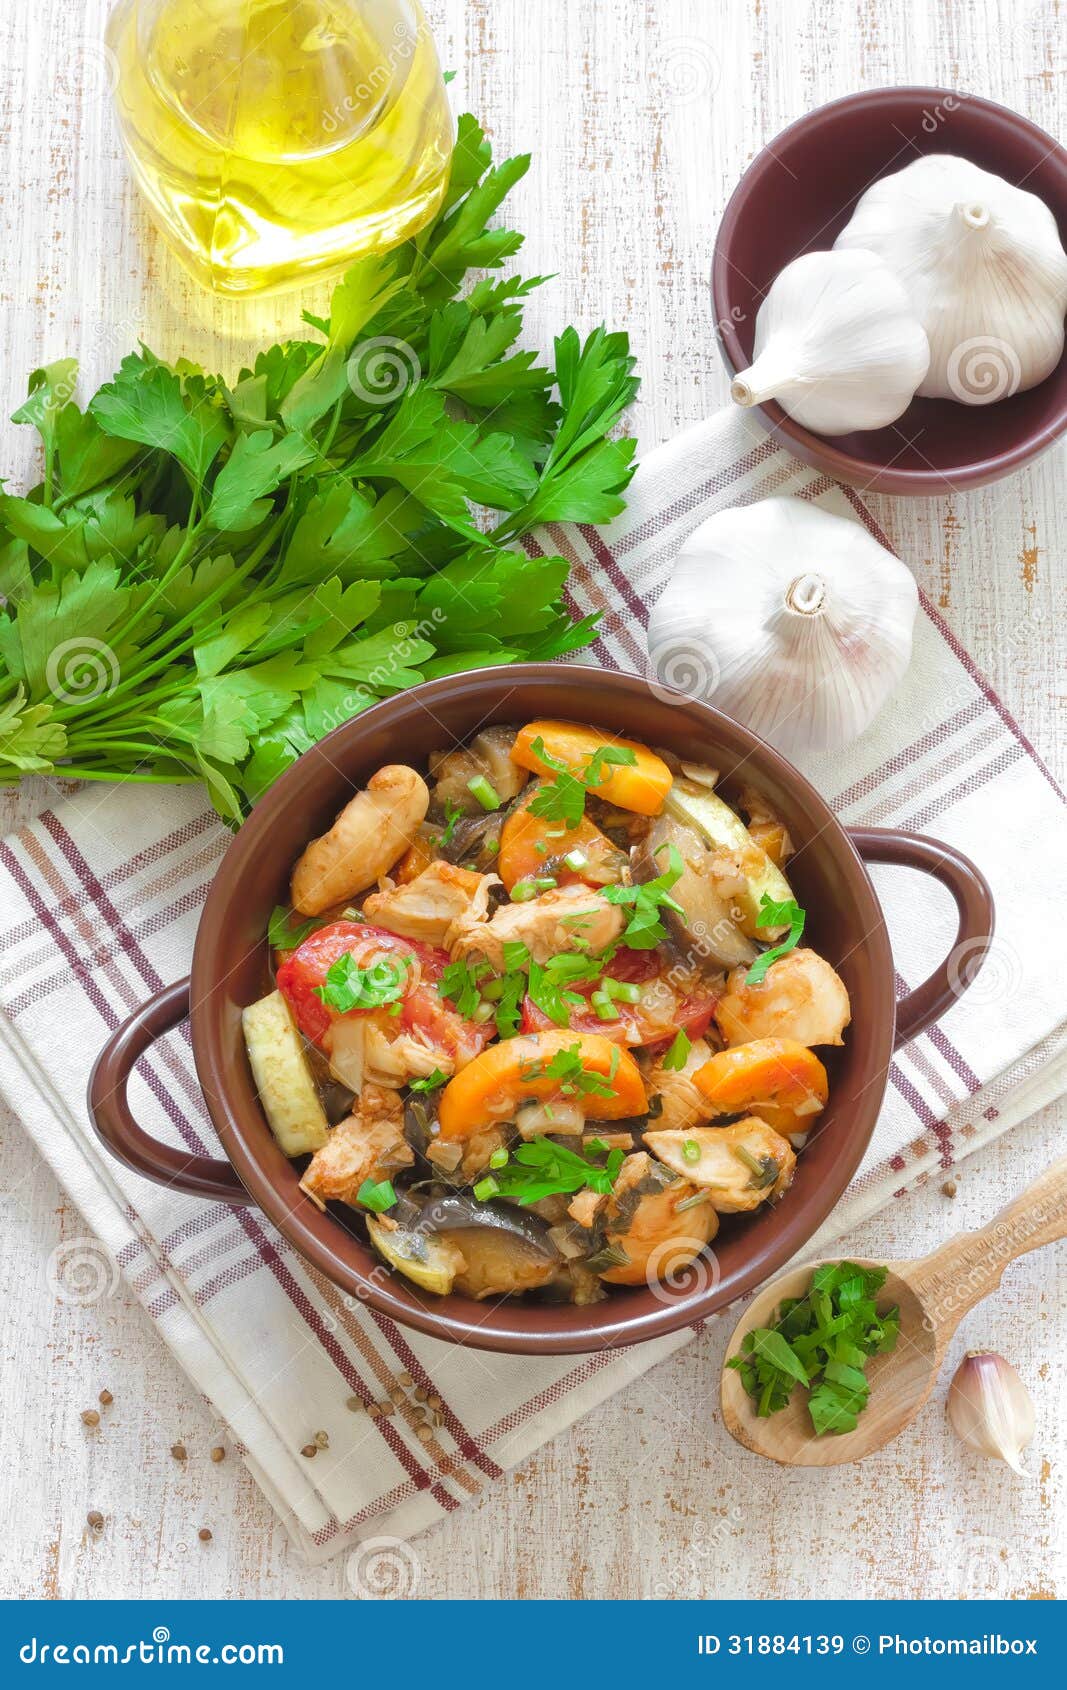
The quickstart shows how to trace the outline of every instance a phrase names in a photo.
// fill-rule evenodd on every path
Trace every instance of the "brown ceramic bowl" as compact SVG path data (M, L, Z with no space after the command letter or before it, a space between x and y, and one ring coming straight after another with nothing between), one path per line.
M804 252L830 249L863 192L875 180L903 168L921 154L958 154L1041 197L1056 216L1061 239L1067 244L1067 151L1025 117L984 99L939 88L896 87L858 93L815 110L779 134L746 171L727 206L718 232L712 270L713 303L721 351L732 376L750 365L758 308L779 270ZM1040 455L1067 430L1067 357L1045 381L1029 391L983 407L919 397L891 427L828 438L804 429L772 401L752 413L796 456L840 481L890 494L933 495L976 487L1000 478Z
M335 731L291 767L254 809L221 863L202 913L190 980L170 987L136 1013L105 1047L90 1082L89 1105L98 1132L118 1157L139 1172L181 1190L236 1203L256 1203L303 1256L345 1292L420 1331L490 1349L524 1353L578 1352L652 1338L692 1323L760 1284L808 1240L829 1213L861 1160L878 1114L892 1051L941 1014L978 967L994 923L989 890L972 864L945 845L893 832L846 833L811 786L784 759L744 728L701 703L652 690L642 678L582 668L531 664L484 670L430 682L377 706ZM383 763L404 759L424 768L430 751L455 744L489 721L523 722L539 716L564 717L603 726L721 767L727 795L751 779L780 811L798 848L789 876L808 914L811 943L837 966L851 994L853 1018L844 1049L828 1053L832 1097L783 1203L752 1216L725 1218L713 1253L671 1284L611 1293L606 1301L586 1308L433 1297L382 1267L339 1213L321 1213L299 1189L300 1170L276 1147L261 1112L241 1036L240 1011L268 988L267 919L274 905L287 902L290 867L310 837L323 831L353 792ZM964 970L943 964L927 982L896 1006L889 937L864 861L902 863L937 876L952 892L961 914L956 956L968 959ZM134 1123L125 1098L132 1066L156 1037L189 1014L197 1073L228 1161L208 1161L156 1142Z

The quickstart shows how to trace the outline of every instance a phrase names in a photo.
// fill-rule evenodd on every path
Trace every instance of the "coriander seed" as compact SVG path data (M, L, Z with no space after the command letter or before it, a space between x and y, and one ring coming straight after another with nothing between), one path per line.
M93 1409L82 1410L80 1418L86 1427L93 1428L97 1427L100 1423L100 1416L97 1410Z

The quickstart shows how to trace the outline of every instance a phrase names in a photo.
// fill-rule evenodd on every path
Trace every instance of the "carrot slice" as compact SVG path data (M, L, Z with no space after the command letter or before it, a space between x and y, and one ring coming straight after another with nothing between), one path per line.
M566 828L563 823L532 814L527 803L511 812L503 826L497 865L501 880L508 891L519 881L549 874L561 885L580 883L599 885L619 881L627 857L585 815L575 828ZM575 851L585 858L585 863L573 870L566 862L566 857Z
M534 742L540 739L549 755L566 764L568 770L577 776L584 776L597 750L604 746L633 749L636 759L633 764L605 766L606 779L591 789L597 796L619 807L647 816L659 814L673 778L667 764L646 746L601 730L570 722L544 719L529 723L520 730L511 752L512 759L522 767L552 778L555 772L533 749Z
M694 1082L717 1115L753 1114L780 1133L806 1131L828 1098L828 1080L825 1068L811 1050L792 1039L761 1038L718 1052L693 1075Z
M557 1098L576 1101L589 1119L620 1119L644 1113L648 1102L640 1072L631 1054L603 1036L561 1029L513 1038L492 1045L456 1073L441 1095L438 1114L441 1139L463 1141L491 1124L511 1119L524 1102ZM584 1073L597 1075L611 1087L610 1094L563 1089L575 1083L569 1078L546 1074L544 1070L560 1052L576 1052Z

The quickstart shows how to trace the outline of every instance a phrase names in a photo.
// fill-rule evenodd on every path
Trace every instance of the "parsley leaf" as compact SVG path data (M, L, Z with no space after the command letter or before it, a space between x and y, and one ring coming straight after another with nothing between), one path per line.
M276 906L270 916L268 926L268 941L271 948L286 952L292 951L300 946L309 935L323 924L318 920L310 919L294 927L292 923L294 912L282 906Z
M684 1069L692 1047L691 1042L684 1029L679 1029L671 1045L662 1058L660 1066L666 1070L680 1071Z
M427 1076L409 1081L409 1090L416 1093L425 1093L436 1089L446 1084L449 1077L436 1067Z
M461 117L448 187L435 222L390 252L361 259L334 290L328 317L305 316L309 334L263 349L234 379L180 359L168 364L142 345L81 410L75 399L76 362L64 358L34 373L16 419L37 429L43 445L43 480L25 497L0 493L0 781L33 772L96 780L203 783L220 814L235 826L278 775L323 735L374 703L423 680L481 665L553 659L589 645L597 617L571 618L565 597L566 559L525 553L520 538L547 519L597 521L617 513L632 470L633 442L609 438L637 387L627 337L598 327L583 340L572 328L556 338L552 359L519 349L525 299L545 278L495 274L523 243L517 230L488 224L530 165L525 155L496 164L479 124ZM372 371L383 341L403 344L414 379L379 394Z
M351 952L345 952L328 968L324 986L314 988L315 995L325 1004L343 1014L355 1009L374 1009L398 1002L406 990L412 958L380 957L368 967L361 966Z
M632 747L598 746L582 775L575 774L564 761L548 752L542 737L532 740L531 750L541 763L554 772L555 779L542 785L530 801L528 807L530 813L551 820L561 820L569 830L577 827L584 813L586 793L605 783L608 766L634 765L637 755Z
M669 893L684 873L684 865L678 848L671 842L667 846L669 868L658 877L634 886L613 885L602 888L602 894L609 902L630 907L629 922L621 937L621 943L631 949L653 949L666 938L666 929L660 918L660 909L665 907L679 914L685 913Z
M757 914L757 924L761 927L789 926L789 932L780 942L764 951L751 965L746 976L746 984L757 984L762 982L768 970L773 963L797 947L803 933L807 914L793 899L777 902L764 892Z
M588 1145L591 1155L587 1157L547 1138L538 1137L518 1147L508 1161L474 1187L474 1195L480 1202L496 1196L510 1197L525 1206L549 1196L576 1192L588 1188L602 1194L610 1193L624 1158L623 1152L617 1148L604 1155L605 1146Z

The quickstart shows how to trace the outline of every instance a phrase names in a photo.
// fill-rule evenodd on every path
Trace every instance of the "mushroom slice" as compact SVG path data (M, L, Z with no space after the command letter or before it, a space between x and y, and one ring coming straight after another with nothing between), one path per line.
M739 874L724 875L721 857L709 848L696 830L668 815L655 819L644 841L633 851L633 874L636 882L653 880L668 870L674 846L683 865L682 877L671 887L671 896L685 915L665 907L666 924L676 945L694 966L707 970L751 964L758 953L755 945L740 926L741 910L736 898L742 888Z
M662 1164L700 1189L708 1191L714 1208L721 1213L746 1212L780 1196L790 1185L797 1158L789 1143L759 1118L751 1117L728 1127L646 1132L645 1143Z
M792 900L792 890L780 868L755 841L737 813L715 793L689 780L675 780L666 798L666 813L685 826L693 828L711 849L712 857L719 863L719 872L733 883L732 900L744 932L749 938L776 939L784 931L781 927L765 928L758 925L759 910L764 895L779 903Z
M433 798L435 815L444 812L446 806L459 809L465 814L480 814L482 806L470 789L469 782L480 776L489 782L503 804L517 797L529 778L528 772L512 760L510 753L518 730L514 726L494 725L480 731L467 744L452 751L431 753L428 764L434 784Z
M293 871L291 891L292 906L303 915L317 915L353 897L384 876L410 846L428 808L429 794L425 782L415 770L404 765L389 765L375 772L366 786L340 812L330 830L306 846Z
M665 1066L662 1057L652 1069L648 1079L649 1096L660 1098L660 1112L656 1123L665 1128L685 1129L709 1121L714 1111L706 1096L695 1084L695 1075L707 1066L712 1056L711 1048L704 1039L693 1040L682 1069Z
M802 947L788 953L770 965L761 983L748 984L744 970L738 969L729 976L726 992L717 1005L713 1016L727 1045L731 1047L766 1038L789 1039L806 1046L843 1044L842 1034L852 1018L848 991L831 965L814 951Z

